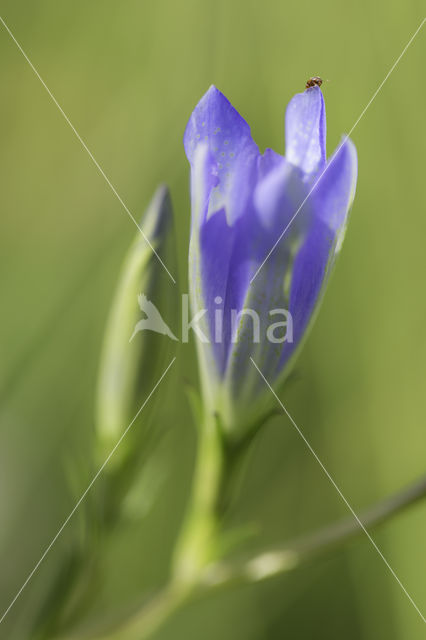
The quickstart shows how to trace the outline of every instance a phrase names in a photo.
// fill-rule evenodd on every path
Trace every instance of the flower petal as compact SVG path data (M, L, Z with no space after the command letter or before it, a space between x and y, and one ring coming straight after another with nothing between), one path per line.
M321 301L338 253L343 241L349 212L354 198L357 175L357 157L355 147L347 138L330 160L326 169L310 197L313 214L310 230L295 260L291 282L289 308L294 324L294 342L285 346L280 363L280 369L284 366L305 337Z
M328 162L327 168L318 180L318 184L312 194L319 217L335 232L339 234L339 246L342 242L347 220L347 215L354 200L357 177L357 155L355 146L348 137L344 137L337 149Z
M201 229L199 238L201 255L201 280L204 305L207 310L207 316L209 324L209 333L211 340L211 345L219 373L222 375L225 369L228 349L228 341L222 338L216 341L215 330L218 312L223 312L226 305L227 291L230 277L231 261L235 246L236 228L229 226L223 209L208 219Z
M195 148L203 141L208 143L210 151L217 163L225 162L224 157L229 162L249 145L257 148L251 137L250 127L228 100L213 84L201 99L191 115L184 134L184 145L188 159L192 165Z
M324 99L320 88L316 86L308 89L302 93L296 94L290 102L287 108L285 122L286 150L286 159L306 173L312 173L321 169L325 166L326 158L326 123Z
M234 252L234 260L233 272L237 273L244 266L249 268L245 285L246 293L245 297L236 308L245 310L238 328L238 341L230 346L226 376L226 383L236 397L244 398L245 403L257 393L258 381L252 371L251 356L258 363L265 375L274 376L278 368L283 346L282 343L270 343L266 338L267 328L272 323L270 312L279 309L287 310L289 306L289 288L288 275L292 272L295 256L309 231L312 214L309 202L305 202L297 217L282 237L283 232L296 211L306 198L309 187L302 179L299 171L282 158L273 170L258 184L254 194L255 214L252 218L244 236L244 241L236 243L238 250ZM256 312L262 338L258 343L253 338L254 322L249 310ZM235 259L237 255L239 259L239 264ZM238 239L242 238L239 232Z
M273 168L259 181L254 190L254 205L260 219L266 228L271 229L276 227L277 236L275 240L282 234L294 213L301 204L306 194L301 173L285 158L279 156L280 160L276 159Z
M227 220L231 224L243 214L250 194L250 189L253 182L253 173L256 167L256 159L259 154L257 146L251 138L250 127L221 92L212 85L198 104L191 116L184 134L184 145L188 159L193 167L197 148L202 143L207 143L214 167L214 171L218 179L217 184L211 195L208 212L208 217L225 207Z

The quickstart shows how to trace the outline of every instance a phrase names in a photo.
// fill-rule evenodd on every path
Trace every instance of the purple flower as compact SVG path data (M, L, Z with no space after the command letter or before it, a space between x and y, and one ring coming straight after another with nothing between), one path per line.
M197 340L205 396L211 407L221 412L226 426L232 428L245 408L249 413L266 388L250 360L251 356L270 382L279 381L285 377L313 319L343 240L349 210L354 197L357 173L357 159L354 144L345 137L327 164L325 143L326 135L325 105L320 87L314 87L294 96L288 106L285 119L286 151L285 158L268 148L262 155L251 136L249 126L220 91L212 86L200 101L191 116L184 135L185 150L191 166L192 223L190 247L190 293L193 312L200 312L200 327L209 341ZM286 326L277 327L267 337L267 330L275 320L271 310L287 309L290 316ZM260 332L256 335L255 314L259 318ZM271 335L280 340L270 340Z

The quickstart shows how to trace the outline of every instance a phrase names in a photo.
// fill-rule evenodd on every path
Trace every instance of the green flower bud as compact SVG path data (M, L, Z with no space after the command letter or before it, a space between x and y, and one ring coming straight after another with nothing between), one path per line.
M178 289L169 270L176 271L171 199L167 187L161 185L156 192L141 222L140 229L125 258L108 319L100 364L96 411L96 424L97 446L101 459L105 459L150 393L171 359L176 347L174 332L167 326L176 327L178 316ZM117 469L135 449L141 448L144 431L136 428L131 430L115 453L108 465L111 470ZM155 402L153 397L143 410L144 418L148 419Z

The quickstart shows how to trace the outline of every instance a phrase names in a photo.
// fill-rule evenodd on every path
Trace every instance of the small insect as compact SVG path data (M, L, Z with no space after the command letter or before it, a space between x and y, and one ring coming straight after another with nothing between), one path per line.
M314 76L314 77L309 78L307 82L306 83L306 89L316 86L320 87L322 84L323 80L319 77L318 76Z

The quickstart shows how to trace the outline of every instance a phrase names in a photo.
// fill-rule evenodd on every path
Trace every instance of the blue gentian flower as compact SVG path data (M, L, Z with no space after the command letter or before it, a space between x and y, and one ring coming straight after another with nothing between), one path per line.
M249 126L221 92L213 85L199 102L191 116L184 135L185 150L191 166L192 221L190 247L190 295L193 312L200 315L200 328L203 334L197 343L205 399L211 409L220 412L226 429L236 430L259 414L265 394L265 385L252 363L252 357L270 383L279 382L285 378L312 322L342 243L349 210L353 201L357 176L357 156L353 143L345 137L330 160L326 160L326 122L323 96L320 88L316 86L294 96L287 108L285 120L286 152L283 156L268 148L262 155L252 138ZM277 320L270 311L285 308L289 313L288 323L272 331L272 336L287 337L284 342L267 339L267 328ZM260 318L260 340L256 334L254 313Z

